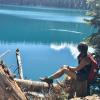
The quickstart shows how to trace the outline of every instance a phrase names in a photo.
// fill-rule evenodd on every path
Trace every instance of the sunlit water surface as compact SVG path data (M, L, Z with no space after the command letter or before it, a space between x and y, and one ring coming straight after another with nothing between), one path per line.
M24 78L26 78L34 80L38 80L40 76L41 77L44 76L48 76L54 72L63 65L68 64L66 65L77 66L77 62L76 60L78 53L77 49L76 48L78 43L91 34L91 33L96 31L93 27L84 22L85 17L86 18L90 19L92 18L85 15L86 11L82 10L68 9L46 8L36 7L27 7L7 6L1 5L0 8L0 55L1 53L0 59L4 60L5 64L13 71L17 68L16 57L15 52L17 48L19 48L21 53L22 62L23 68ZM3 52L5 54L6 51L7 55L3 56ZM15 73L17 74L17 70Z

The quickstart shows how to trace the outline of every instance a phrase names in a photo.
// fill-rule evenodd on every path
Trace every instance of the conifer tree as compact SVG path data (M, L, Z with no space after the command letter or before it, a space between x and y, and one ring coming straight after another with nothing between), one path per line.
M91 4L91 7L88 13L90 16L93 16L93 20L92 18L91 21L90 21L93 26L94 24L94 27L98 29L98 33L100 33L100 0L87 0L87 2L90 6Z

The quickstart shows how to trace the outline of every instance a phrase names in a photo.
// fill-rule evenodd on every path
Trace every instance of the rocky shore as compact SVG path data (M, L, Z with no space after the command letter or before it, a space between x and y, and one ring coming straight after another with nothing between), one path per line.
M100 100L100 94L96 95L98 94L94 94L91 96L81 97L77 97L70 99L73 100Z

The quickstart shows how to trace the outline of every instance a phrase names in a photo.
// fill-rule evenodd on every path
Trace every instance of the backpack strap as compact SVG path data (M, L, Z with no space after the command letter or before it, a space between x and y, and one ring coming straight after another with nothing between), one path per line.
M95 77L98 69L97 61L95 60L91 54L88 55L88 56L91 62L91 68L88 78L89 82L90 81L94 80Z

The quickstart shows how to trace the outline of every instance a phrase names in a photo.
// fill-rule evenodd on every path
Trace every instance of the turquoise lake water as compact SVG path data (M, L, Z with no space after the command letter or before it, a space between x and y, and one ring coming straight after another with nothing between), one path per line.
M85 15L86 11L82 10L68 9L48 8L38 7L26 7L12 6L8 6L0 5L0 55L1 53L0 59L4 60L5 64L12 68L10 69L13 71L15 70L17 65L16 62L16 57L15 52L17 48L19 48L21 53L22 63L23 67L24 77L27 77L28 79L37 80L42 76L47 76L53 73L54 72L63 65L68 64L66 65L77 66L76 55L77 57L78 53L76 49L77 44L92 33L96 31L93 27L85 23L83 19L86 18L90 19L91 18ZM3 52L8 52L6 56L1 57Z

